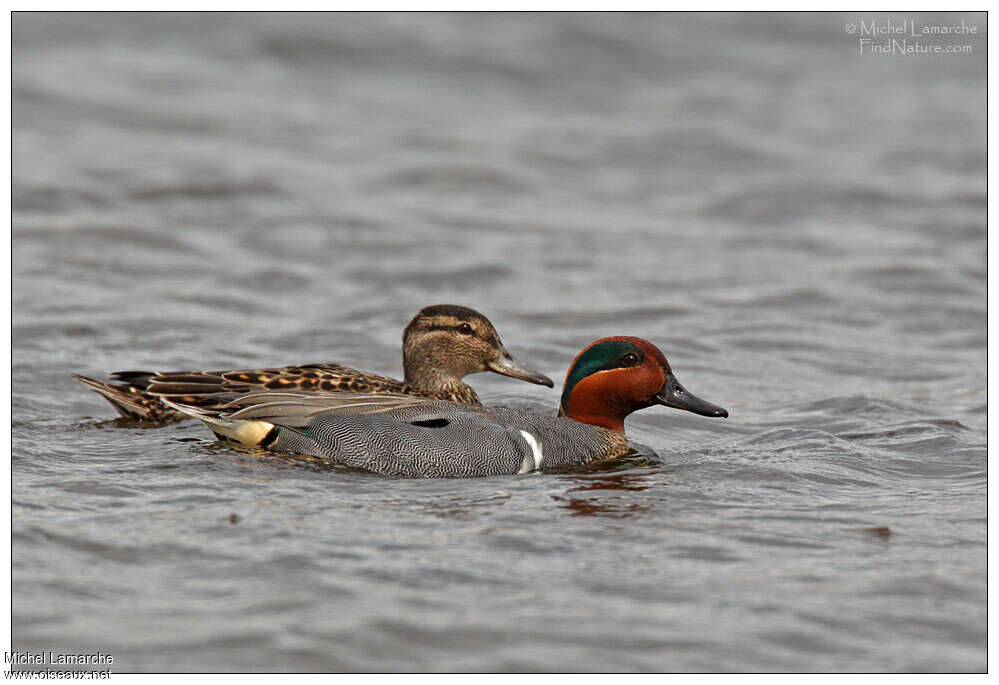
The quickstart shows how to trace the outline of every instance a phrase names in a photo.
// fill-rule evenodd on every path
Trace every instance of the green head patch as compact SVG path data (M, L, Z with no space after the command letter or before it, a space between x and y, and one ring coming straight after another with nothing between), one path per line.
M608 340L594 344L580 354L568 373L560 402L560 415L566 415L568 401L577 383L583 379L599 371L640 365L644 363L646 356L645 350L631 342L622 340ZM624 359L630 354L635 355L637 361Z

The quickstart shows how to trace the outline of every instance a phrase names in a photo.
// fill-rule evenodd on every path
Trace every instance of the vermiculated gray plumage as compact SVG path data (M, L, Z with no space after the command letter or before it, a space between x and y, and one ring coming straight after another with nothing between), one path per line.
M260 392L234 396L226 411L193 413L211 426L224 422L231 426L246 422L262 421L276 426L277 434L268 438L266 448L320 457L334 463L387 475L410 477L473 477L505 475L592 463L620 456L629 450L624 434L560 417L508 408L471 407L451 402L422 400L410 397L338 393Z
M471 412L452 417L446 426L418 425L384 415L363 416L321 415L310 421L304 434L296 430L282 427L271 449L324 457L333 463L376 472L385 475L408 477L467 477L512 474L518 473L527 458L534 465L531 447L519 432L490 421L487 417Z

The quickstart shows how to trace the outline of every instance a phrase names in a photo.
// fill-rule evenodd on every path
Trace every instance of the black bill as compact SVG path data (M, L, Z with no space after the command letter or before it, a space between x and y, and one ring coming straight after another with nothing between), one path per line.
M654 400L658 403L667 406L692 412L699 415L710 417L729 417L727 410L699 398L686 391L671 372L667 372L667 379L661 391L654 396Z

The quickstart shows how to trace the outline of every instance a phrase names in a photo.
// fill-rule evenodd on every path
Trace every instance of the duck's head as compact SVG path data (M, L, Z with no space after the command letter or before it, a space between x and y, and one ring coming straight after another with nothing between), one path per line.
M624 418L634 411L658 404L685 410L707 417L728 417L728 412L724 409L700 399L686 391L673 374L666 358L656 346L646 340L635 337L610 337L593 342L578 354L568 371L560 404L559 414L575 420L624 432Z
M403 335L403 361L407 383L426 389L455 383L468 374L489 371L537 384L553 387L553 381L546 376L521 364L506 349L490 321L476 310L457 305L433 305L423 309L408 323Z

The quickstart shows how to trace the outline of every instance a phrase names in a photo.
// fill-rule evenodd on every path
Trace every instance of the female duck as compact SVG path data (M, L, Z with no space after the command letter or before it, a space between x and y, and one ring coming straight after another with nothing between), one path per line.
M387 475L410 477L469 477L512 474L604 461L624 455L630 449L624 433L624 419L633 411L660 404L711 417L728 417L728 411L691 395L678 383L664 355L650 342L636 337L614 337L595 341L578 354L568 372L557 417L508 408L486 408L405 396L350 393L255 392L229 398L226 408L212 410L176 405L177 409L201 419L218 435L235 438L247 445L322 457L334 463ZM252 427L261 422L270 427L266 433Z
M166 422L189 418L163 402L161 397L181 404L211 408L220 406L215 394L221 392L239 393L275 389L307 393L337 391L410 395L472 405L480 405L477 393L461 380L468 374L489 371L537 384L554 387L549 378L519 363L507 351L490 321L476 310L456 305L434 305L422 309L408 324L403 335L403 363L405 380L401 381L332 363L324 363L275 368L211 372L175 372L121 371L112 374L108 383L73 374L75 378L108 399L122 416L145 421Z

